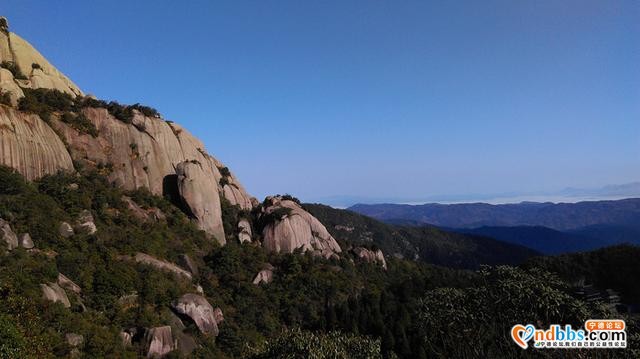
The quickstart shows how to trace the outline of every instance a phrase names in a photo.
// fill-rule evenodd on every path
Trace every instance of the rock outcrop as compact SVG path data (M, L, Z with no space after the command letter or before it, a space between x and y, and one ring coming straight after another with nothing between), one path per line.
M271 283L273 279L273 273L274 267L270 264L266 264L262 270L257 274L252 283L255 285L258 285L262 283L267 284Z
M217 336L219 332L218 325L222 318L222 313L220 309L217 315L213 308L204 297L196 294L185 294L173 303L173 308L177 313L188 316L196 325L203 334Z
M181 268L175 264L167 261L161 260L147 254L141 253L137 253L134 258L126 256L120 256L121 259L129 260L133 260L138 263L151 266L158 269L173 273L177 275L182 276L189 280L193 279L192 278L192 274L187 271Z
M77 294L81 294L81 288L75 283L70 279L64 275L60 273L59 272L57 279L57 284L63 288Z
M362 247L358 247L353 249L353 253L359 258L369 263L379 263L383 269L387 270L387 265L384 256L383 252L379 249L373 250Z
M69 223L65 222L61 222L60 226L59 227L59 233L62 237L67 238L68 238L74 235L74 231L72 226Z
M249 242L253 241L252 240L252 231L250 222L246 219L243 218L239 220L238 225L238 239L240 243Z
M75 227L75 231L91 235L95 234L97 232L97 228L95 224L93 216L89 210L83 210L78 217L76 226Z
M278 196L269 197L265 200L266 208L263 208L263 216L270 219L263 230L263 244L266 249L275 252L291 253L298 248L304 251L310 251L316 255L320 255L327 258L341 252L341 248L322 223L305 210L295 201Z
M131 198L127 196L123 196L122 200L127 206L127 207L135 217L141 220L146 222L153 221L157 222L159 221L166 220L166 216L159 208L153 207L148 209L144 209Z
M65 291L56 283L50 283L46 284L40 284L43 294L44 298L50 301L55 302L60 302L64 307L69 308L71 304Z
M66 335L65 333L65 338L68 344L73 347L77 347L82 345L84 341L84 337L81 335L74 333L67 333Z
M19 235L19 245L23 248L27 249L31 249L35 246L31 237L29 233L23 233Z
M220 200L217 190L217 184L214 177L207 175L201 163L197 161L193 160L179 163L176 168L178 191L182 201L188 209L193 217L195 217L200 228L206 232L212 234L222 246L226 243L223 225L221 220L222 214Z
M0 62L10 63L16 66L25 77L22 79L15 79L14 82L22 87L33 88L43 88L54 89L74 95L72 96L82 95L82 91L69 79L52 65L31 45L26 41L17 35L8 31L8 23L6 19L2 18L1 23L7 25L0 32Z
M69 171L73 169L72 159L61 140L51 128L36 115L20 112L12 108L0 105L0 164L14 168L29 180L34 180L48 174L53 174L61 170Z
M177 344L173 337L171 327L169 326L163 326L161 327L155 327L148 330L145 336L147 351L147 358L161 358L177 348Z
M10 251L18 247L19 243L18 242L18 238L12 229L9 223L4 220L0 218L0 236L7 246L7 249Z

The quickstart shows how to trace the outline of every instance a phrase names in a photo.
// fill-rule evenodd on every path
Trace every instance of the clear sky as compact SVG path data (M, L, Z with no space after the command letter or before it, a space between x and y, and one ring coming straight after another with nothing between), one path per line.
M640 181L640 2L611 0L355 1L158 1L59 1L1 0L0 15L8 17L11 30L25 38L88 93L126 103L140 102L157 108L166 118L182 124L203 140L209 152L230 166L251 193L261 198L267 194L288 192L308 201L336 195L396 198L419 198L443 194L520 193Z

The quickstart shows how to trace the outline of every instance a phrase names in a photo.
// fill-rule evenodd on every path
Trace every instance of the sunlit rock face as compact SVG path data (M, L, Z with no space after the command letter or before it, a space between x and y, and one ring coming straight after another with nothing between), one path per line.
M379 249L373 250L361 247L356 247L358 248L353 249L353 253L360 259L366 262L371 263L378 263L382 268L386 270L387 268L386 260L385 260L383 252Z
M16 169L20 173L29 180L34 180L48 174L53 174L61 170L72 171L73 167L72 159L63 142L53 130L41 119L37 115L21 112L9 107L0 105L0 164Z
M266 225L263 230L263 244L266 249L275 252L291 253L299 248L302 252L310 251L316 255L320 255L326 258L336 255L342 251L336 240L329 233L321 222L306 211L296 202L288 199L284 199L280 196L274 197L268 197L265 201L266 206L263 209L263 216L271 216L271 222Z
M16 67L23 76L23 78L14 78L14 83L22 87L31 88L35 89L40 88L55 89L69 94L73 96L82 95L82 91L74 83L55 67L30 44L19 36L9 31L9 25L6 18L0 18L0 62L9 63ZM7 84L1 88L11 92L15 91L16 89ZM22 97L21 92L18 90L12 94Z
M222 320L222 311L218 308L215 310L203 296L195 294L185 294L173 303L174 310L180 314L188 316L196 325L202 334L217 336L219 332L218 325Z

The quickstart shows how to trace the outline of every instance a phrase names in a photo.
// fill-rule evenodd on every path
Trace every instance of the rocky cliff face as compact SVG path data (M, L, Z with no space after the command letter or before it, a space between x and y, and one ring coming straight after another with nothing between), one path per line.
M252 200L235 176L221 163L206 152L202 143L182 127L158 117L150 117L135 111L131 123L125 123L117 119L104 108L84 108L82 113L98 130L98 136L81 133L54 115L48 124L37 115L19 111L15 108L18 99L24 95L22 88L42 88L53 89L77 96L82 95L82 91L65 76L56 69L33 47L13 33L8 32L6 20L2 19L0 23L0 60L5 68L0 68L0 92L9 94L13 107L0 105L0 164L14 168L31 181L60 170L74 171L73 160L91 166L105 165L111 169L109 176L110 180L128 190L146 187L154 194L174 196L176 201L184 201L188 208L192 210L199 226L223 243L225 239L221 216L220 199L221 194L232 204L248 210L252 208ZM197 176L182 184L191 183L192 187L178 186L178 165L187 162L200 164ZM13 74L25 74L23 79L18 78ZM180 197L187 192L189 198Z
M102 108L99 102L85 102L82 91L24 40L9 32L6 20L0 20L0 56L5 68L0 69L0 90L11 95L11 105L0 104L0 164L14 168L31 181L58 171L74 171L74 162L89 167L103 168L112 182L128 190L147 188L154 194L168 196L193 218L201 229L213 236L223 245L226 241L222 217L222 202L238 206L244 210L251 210L259 203L249 196L236 177L219 161L207 153L202 142L182 127L138 107L128 108L127 117L118 117L107 108ZM266 216L273 216L285 209L287 214L264 227L262 233L264 247L272 251L289 253L299 248L326 257L342 252L339 245L322 224L295 202L274 196L262 214ZM37 115L17 110L15 103L20 96L29 96L29 103L35 96L26 88L44 88L65 92L78 100L70 110L52 111L45 121ZM251 222L236 223L239 241L252 241ZM70 115L74 118L82 117L84 124L94 126L96 131L80 131L77 126L64 119L64 115ZM82 221L84 227L74 231L95 233L96 229L92 221ZM68 223L65 234L73 235L73 231ZM77 103L89 103L81 106Z
M323 224L305 210L297 203L297 202L279 196L269 197L264 201L267 205L262 216L271 216L272 220L263 228L263 244L269 251L291 253L297 249L302 249L302 251L312 251L312 253L328 258L341 252L341 248L335 240L328 232Z
M9 107L0 105L0 164L14 168L28 179L33 180L48 174L52 174L60 170L73 170L72 160L62 141L50 127L36 115L21 112Z
M9 32L8 21L4 18L0 18L0 61L6 65L13 64L20 74L24 76L23 78L16 78L12 76L14 82L18 87L55 89L75 96L82 95L82 91L69 79L52 65L29 43L14 33ZM14 87L8 90L12 93L12 97L22 97L22 91ZM7 81L6 73L0 77L3 81Z

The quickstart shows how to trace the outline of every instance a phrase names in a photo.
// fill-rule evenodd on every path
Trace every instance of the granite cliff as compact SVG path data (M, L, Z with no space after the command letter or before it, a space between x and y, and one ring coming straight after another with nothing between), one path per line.
M236 235L238 240L247 242L252 240L251 222L241 218L233 226L240 228L237 233L225 233L222 215L222 205L237 206L241 211L250 212L258 205L258 201L250 196L236 177L225 165L207 152L203 143L182 126L164 119L153 109L141 105L126 106L113 102L100 101L83 93L75 84L53 66L29 43L9 31L8 22L3 17L0 21L0 93L4 95L4 104L0 104L0 164L14 168L30 181L61 171L73 172L78 166L102 169L110 181L128 191L146 187L153 194L168 197L188 214L200 228L212 236L221 244L225 244L227 238ZM340 247L320 222L294 202L281 200L263 209L266 216L278 208L285 208L293 213L285 218L277 218L255 237L262 237L263 246L273 251L292 252L296 249L309 250L327 257L340 252Z

